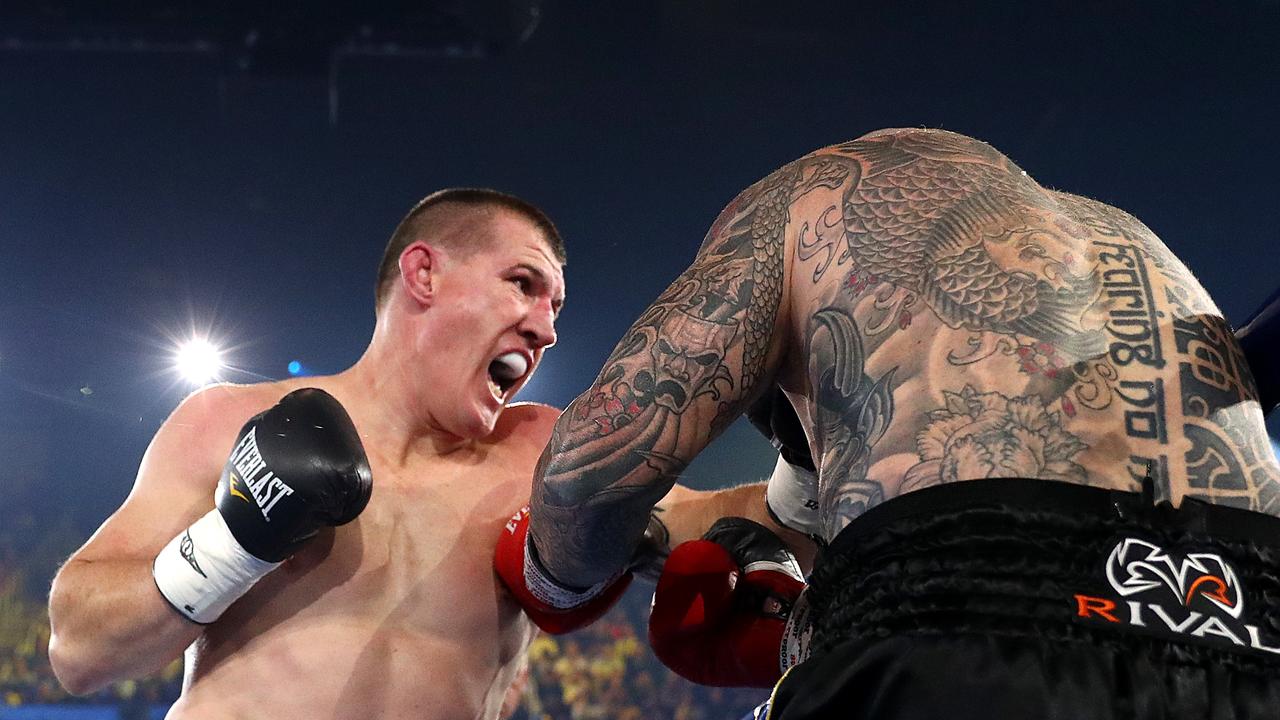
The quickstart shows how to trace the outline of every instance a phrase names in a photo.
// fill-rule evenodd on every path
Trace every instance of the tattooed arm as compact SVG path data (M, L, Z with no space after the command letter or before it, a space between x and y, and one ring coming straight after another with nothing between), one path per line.
M792 163L743 192L716 220L691 266L674 281L624 335L590 389L572 402L557 424L535 474L530 531L540 559L553 576L568 585L587 587L622 569L644 531L650 509L671 489L688 462L730 423L771 379L783 351L772 339L786 333L784 249L788 207L793 194L806 183L822 182L798 163Z

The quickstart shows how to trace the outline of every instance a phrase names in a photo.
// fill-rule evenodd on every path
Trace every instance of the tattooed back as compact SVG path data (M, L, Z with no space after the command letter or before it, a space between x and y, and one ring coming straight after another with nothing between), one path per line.
M1137 219L1103 203L1043 188L990 145L943 131L889 130L819 151L783 167L739 196L716 222L699 256L704 259L751 241L754 266L748 307L767 306L771 297L784 312L754 314L774 322L772 341L752 340L751 311L746 314L742 390L772 364L805 421L820 470L820 505L828 539L864 510L903 493L942 483L988 477L1042 478L1110 488L1137 489L1150 476L1159 499L1192 497L1278 515L1277 464L1263 425L1252 378L1226 320L1187 268ZM768 255L785 247L786 263L770 263ZM769 325L757 319L756 335L769 336Z
M531 531L548 567L567 581L587 587L623 566L644 531L649 511L698 452L776 381L795 403L820 470L818 504L827 540L869 508L907 492L948 482L994 477L1038 478L1133 491L1149 478L1159 499L1197 498L1280 516L1279 469L1266 436L1253 380L1227 322L1191 273L1142 222L1108 205L1043 188L986 143L943 131L888 130L814 152L779 169L743 192L718 216L692 262L630 327L591 386L561 416L539 467Z

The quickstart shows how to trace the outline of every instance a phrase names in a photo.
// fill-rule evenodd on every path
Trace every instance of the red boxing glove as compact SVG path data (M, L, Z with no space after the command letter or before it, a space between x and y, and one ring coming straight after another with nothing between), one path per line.
M694 683L723 687L771 687L780 679L783 669L804 659L794 640L807 640L805 627L797 627L795 622L802 614L797 604L805 585L798 563L779 537L767 528L745 518L725 518L718 521L702 539L683 543L671 552L656 587L649 625L649 639L656 656L670 669Z
M529 508L526 504L508 521L499 537L494 558L494 569L500 579L524 610L527 616L542 630L551 634L563 634L586 626L598 619L616 602L630 583L632 576L629 571L585 589L568 588L555 581L541 565L536 556L536 550L528 539Z

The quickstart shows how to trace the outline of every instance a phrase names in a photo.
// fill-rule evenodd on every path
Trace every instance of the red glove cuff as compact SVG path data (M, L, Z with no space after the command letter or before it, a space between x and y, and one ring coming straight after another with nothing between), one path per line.
M629 572L585 589L576 589L562 586L542 568L533 555L528 537L529 509L527 505L514 514L500 534L494 557L494 568L500 579L529 618L543 631L553 634L563 634L586 626L598 619L614 605L628 586L632 578Z

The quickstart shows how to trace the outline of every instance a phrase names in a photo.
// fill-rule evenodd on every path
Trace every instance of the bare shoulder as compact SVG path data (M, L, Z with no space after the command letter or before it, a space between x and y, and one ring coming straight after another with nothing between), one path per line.
M1125 210L1088 197L1057 191L1049 191L1051 195L1065 214L1075 221L1084 224L1089 230L1106 236L1117 237L1136 242L1149 242L1157 239L1156 234L1139 219Z
M996 165L1016 169L1015 165L1002 153L987 142L965 135L947 130L928 128L887 128L869 132L852 141L834 146L831 149L878 148L882 149L895 148L902 152L927 156L937 160L968 161L983 161Z
M530 402L522 402L509 405L502 414L493 434L493 439L502 442L508 442L535 448L539 454L550 438L555 424L561 413L559 409L545 404Z
M207 386L192 393L179 404L160 428L147 451L139 477L140 482L152 465L157 463L167 469L219 467L232 446L239 429L253 416L270 407L291 389L280 383L269 382L250 385L222 384Z
M219 384L207 386L194 392L182 401L160 428L147 451L139 476L141 483L158 468L165 473L181 470L179 477L200 477L207 468L220 469L232 447L240 430L249 419L275 405L286 394L305 387L316 387L331 393L336 390L330 377L314 377L250 384Z
M962 134L940 129L923 127L893 127L873 130L858 137L854 142L877 139L883 141L889 141L895 138L937 139L953 143L973 143L980 142L973 138Z
M202 388L183 399L159 428L143 455L132 488L120 507L73 557L81 561L103 557L151 557L177 532L213 507L213 494L222 466L240 427L249 417L274 403L281 391L269 383L260 385L215 385Z
M203 387L191 393L180 402L166 422L168 424L185 421L206 422L237 414L237 411L250 409L268 397L277 397L285 391L276 388L277 383L267 383L248 385L221 383Z
M977 213L992 210L982 205L985 199L992 198L1004 204L1012 203L1022 208L1035 208L1042 212L1054 210L1050 193L1009 158L988 142L946 130L923 128L890 128L870 132L856 139L823 148L797 162L810 165L836 164L843 171L844 208L856 215L862 207L873 213L922 213L929 219L935 219L934 211L944 213L960 210Z
M221 446L230 442L238 430L249 418L271 406L291 389L279 383L260 383L251 385L218 384L204 387L194 392L181 401L162 426L153 443L166 440L180 442L187 450L197 455L209 446ZM222 453L231 450L228 446L220 449Z

